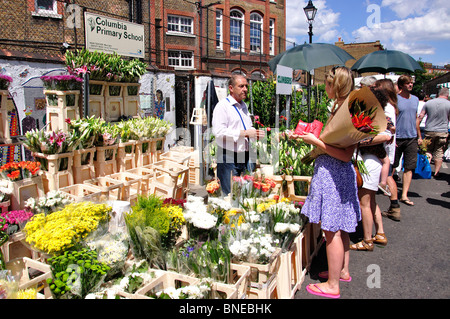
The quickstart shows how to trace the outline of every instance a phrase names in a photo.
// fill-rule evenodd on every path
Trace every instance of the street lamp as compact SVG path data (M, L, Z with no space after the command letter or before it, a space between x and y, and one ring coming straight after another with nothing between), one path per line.
M317 11L317 9L313 4L311 0L309 0L309 1L306 7L304 7L304 11L306 15L309 25L309 43L312 43L312 38L313 34L312 29L312 24L315 18Z
M309 1L306 7L304 7L304 11L306 15L308 21L309 27L309 33L308 31L309 39L309 43L312 43L312 38L313 34L312 29L313 29L312 25L315 18L317 12L317 8L313 5L312 0L309 0ZM309 71L307 74L308 96L308 122L312 121L311 120L310 117L311 95L311 75Z

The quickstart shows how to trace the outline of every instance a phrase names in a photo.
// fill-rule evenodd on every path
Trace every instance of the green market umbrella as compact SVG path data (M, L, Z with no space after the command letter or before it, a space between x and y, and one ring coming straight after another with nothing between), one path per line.
M416 70L423 70L419 63L415 60L409 55L400 51L394 50L384 50L373 52L364 56L354 63L351 69L360 73L373 72L377 72L383 74L391 72L409 72L413 73Z
M313 43L309 44L304 44L296 46L276 56L268 62L270 68L274 73L278 64L297 70L303 70L309 72L314 69L330 65L344 65L346 61L353 59L355 58L344 50L332 44L320 43Z

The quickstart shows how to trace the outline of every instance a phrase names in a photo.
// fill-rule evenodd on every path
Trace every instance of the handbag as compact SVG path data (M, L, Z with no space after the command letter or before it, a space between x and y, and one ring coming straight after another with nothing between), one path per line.
M417 163L415 171L414 170L413 178L420 179L431 179L432 171L430 164L426 155L427 154L422 154L418 153L417 156Z

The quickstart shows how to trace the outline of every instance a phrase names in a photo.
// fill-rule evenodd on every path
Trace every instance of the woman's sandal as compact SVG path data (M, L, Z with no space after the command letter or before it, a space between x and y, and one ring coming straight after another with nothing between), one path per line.
M363 251L373 251L374 247L373 242L372 240L365 241L367 240L363 240L355 244L350 245L350 249L352 250Z
M373 243L383 245L383 246L387 245L388 240L387 239L386 235L383 233L377 233L372 239Z

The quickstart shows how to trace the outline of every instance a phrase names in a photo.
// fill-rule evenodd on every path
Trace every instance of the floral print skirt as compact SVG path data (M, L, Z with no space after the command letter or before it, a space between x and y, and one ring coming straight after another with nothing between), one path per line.
M346 163L328 155L321 155L316 159L314 171L309 194L302 208L301 213L308 217L310 223L317 223L321 222L321 228L328 231L335 232L342 230L349 233L355 232L357 224L361 219L361 214L356 181L356 174L351 162Z

